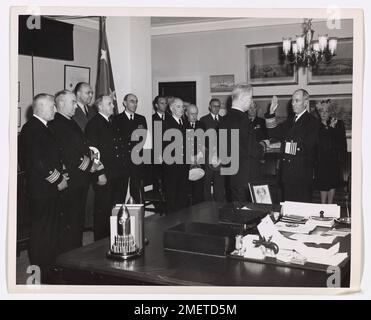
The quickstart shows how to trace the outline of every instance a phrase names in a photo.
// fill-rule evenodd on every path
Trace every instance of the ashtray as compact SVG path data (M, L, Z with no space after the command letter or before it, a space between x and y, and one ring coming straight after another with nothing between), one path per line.
M351 217L343 217L341 218L336 219L334 220L338 223L350 225L351 223Z

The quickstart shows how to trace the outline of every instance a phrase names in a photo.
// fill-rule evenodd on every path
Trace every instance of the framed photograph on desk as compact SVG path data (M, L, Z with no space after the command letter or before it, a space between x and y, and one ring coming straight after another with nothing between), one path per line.
M249 183L249 187L251 198L253 203L264 204L272 204L272 199L269 186L268 184L254 183Z

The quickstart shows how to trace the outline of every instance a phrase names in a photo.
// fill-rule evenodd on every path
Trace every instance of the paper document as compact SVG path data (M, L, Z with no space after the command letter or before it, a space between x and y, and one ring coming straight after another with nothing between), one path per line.
M283 236L278 230L269 217L269 215L261 220L261 223L257 227L259 232L261 236L277 244L280 250L294 250L302 256L306 258L308 263L309 262L327 265L333 265L335 266L339 264L348 257L348 253L338 253L341 244L338 243L328 249L320 248L315 248L306 246L303 242L297 240L293 240Z
M320 212L323 211L324 217L328 217L339 218L340 216L340 206L333 204L320 204L312 203L296 202L286 201L281 203L282 207L282 212L284 216L289 215L295 215L309 218L311 216L320 216Z
M295 233L308 234L313 231L316 227L316 225L311 223L307 221L305 224L293 223L279 222L275 225L280 232L288 232Z
M304 243L324 244L332 244L336 237L337 236L332 236L314 235L298 234L294 234L289 236L291 237L289 238L296 240L298 240Z

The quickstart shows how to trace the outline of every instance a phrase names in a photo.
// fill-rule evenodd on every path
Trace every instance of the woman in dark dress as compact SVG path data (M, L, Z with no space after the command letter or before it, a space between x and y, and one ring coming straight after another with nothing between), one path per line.
M344 184L343 177L343 170L342 165L345 159L347 150L347 146L344 123L341 120L331 117L332 109L331 99L320 101L316 106L320 119L321 124L320 126L319 137L318 160L316 170L316 185L321 195L321 203L333 203L336 188L341 186Z

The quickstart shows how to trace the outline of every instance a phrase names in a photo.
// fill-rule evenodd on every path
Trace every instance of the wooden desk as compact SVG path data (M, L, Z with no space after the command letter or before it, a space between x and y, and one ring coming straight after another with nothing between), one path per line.
M218 223L218 209L220 205L210 202L203 203L190 207L170 216L152 216L145 219L145 232L150 244L146 247L144 255L133 260L120 262L107 259L105 255L110 246L108 238L64 254L58 257L57 264L61 271L63 282L70 284L121 285L182 285L205 286L237 286L326 287L326 281L329 275L324 272L309 270L302 270L290 267L282 267L266 264L242 261L228 258L223 258L180 252L163 250L163 231L181 222L192 221ZM349 286L349 260L342 269L342 282L343 286ZM350 244L350 235L344 241Z

